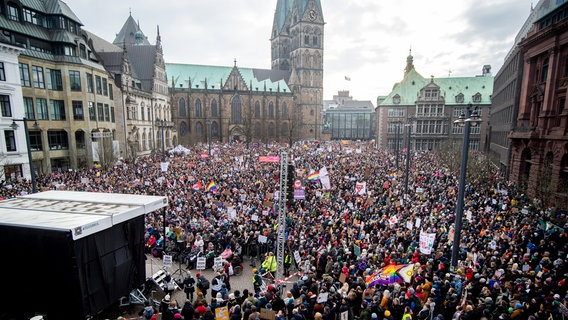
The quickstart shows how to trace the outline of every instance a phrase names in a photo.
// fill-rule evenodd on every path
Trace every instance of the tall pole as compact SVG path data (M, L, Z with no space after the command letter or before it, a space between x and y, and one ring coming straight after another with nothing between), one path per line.
M405 188L404 197L406 198L408 194L409 173L410 155L410 150L411 142L410 144L411 132L411 123L407 124L407 148L405 171Z
M451 267L456 267L459 253L460 241L461 237L462 221L464 203L465 183L467 168L468 157L469 141L471 121L470 120L471 114L470 105L466 110L466 118L469 120L465 120L464 134L462 152L458 193L458 197L455 212L456 211L453 243L451 259Z
M165 120L161 120L160 123L161 129L162 147L162 162L165 162L165 139L164 134Z
M396 146L395 144L396 160L396 171L398 171L399 165L399 153L400 145L399 147L400 131L400 122L397 122L396 125L395 140Z
M207 124L207 132L208 150L208 154L210 158L211 156L211 120L207 120L206 124Z
M29 120L24 117L22 120L24 124L24 128L26 141L27 151L29 164L31 180L32 188L32 193L37 193L37 190L35 173L33 165L32 153L30 143L29 133L27 121Z
M284 262L284 250L286 239L285 240L286 217L286 207L288 192L287 193L288 179L293 179L293 177L288 176L288 156L287 152L281 152L280 163L279 197L278 202L278 216L277 239L277 269L275 279L278 280L283 280Z
M18 126L15 121L19 121L23 122L24 126L24 132L26 141L26 145L28 158L30 173L32 188L32 193L37 193L37 188L36 181L35 172L33 164L32 153L30 143L29 133L27 121L32 120L37 121L34 119L28 119L25 117L21 118L23 119L13 119L12 118L13 122L10 127L14 130L15 130L19 127ZM37 123L36 121L36 125L37 127Z

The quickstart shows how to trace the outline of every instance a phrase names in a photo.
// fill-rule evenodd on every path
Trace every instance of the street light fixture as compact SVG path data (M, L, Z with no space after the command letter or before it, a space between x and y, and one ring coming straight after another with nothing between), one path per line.
M465 114L464 111L454 123L464 127L463 136L464 134L463 142L458 193L457 203L455 209L455 222L453 243L451 259L451 267L454 268L457 266L461 236L462 220L464 203L465 183L467 168L469 146L470 126L476 126L482 121L477 111L477 107L473 108L471 103L466 107Z
M38 124L36 119L29 119L25 118L19 119L12 119L13 121L10 126L13 130L17 130L19 127L16 121L23 122L24 126L24 131L26 143L29 165L31 179L32 189L32 193L37 193L37 189L35 173L33 165L32 153L30 143L29 133L28 126L27 122L31 120L34 121L34 128L39 128L39 124Z

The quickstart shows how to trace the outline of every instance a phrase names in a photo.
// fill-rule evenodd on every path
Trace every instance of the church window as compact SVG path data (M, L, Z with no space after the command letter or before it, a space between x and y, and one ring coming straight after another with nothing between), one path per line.
M187 113L185 99L183 98L181 98L178 103L178 108L179 116L183 118L186 117L187 117Z
M274 123L270 122L272 123L269 123L268 130L268 136L270 137L274 137L275 135L275 127Z
M261 125L258 121L256 124L255 122L255 128L254 133L255 131L255 135L258 139L261 135Z
M218 109L217 102L214 98L211 102L211 116L214 117L218 117Z
M241 99L239 95L236 95L232 97L231 102L231 122L234 124L242 124L242 104Z
M269 101L268 114L268 118L273 119L274 119L275 115L274 110L274 105L272 101L270 103Z
M310 115L313 116L315 112L314 112L313 108L311 111L310 109Z
M185 136L188 132L188 127L186 122L184 121L183 120L180 124L180 136Z
M285 122L281 124L281 135L284 136L288 136L288 124L289 123Z
M200 99L198 97L195 102L195 114L196 118L202 118L203 116L202 104Z
M260 102L258 101L256 101L255 104L254 114L255 118L259 118L261 117L260 106Z
M310 42L309 35L305 35L304 38L304 45L306 46L310 46Z
M319 46L318 43L318 38L317 36L313 36L312 43L314 47L318 47Z
M546 82L547 80L549 64L549 59L547 58L545 58L542 65L542 71L541 82Z

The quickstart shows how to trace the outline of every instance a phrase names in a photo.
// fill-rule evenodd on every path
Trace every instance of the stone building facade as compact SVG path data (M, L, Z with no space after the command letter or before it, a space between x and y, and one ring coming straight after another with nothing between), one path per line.
M568 88L568 19L568 3L560 3L554 9L539 17L526 37L519 45L524 57L524 61L518 113L514 127L509 136L511 140L511 166L510 179L514 182L531 197L539 198L547 205L557 206L565 209L568 208L568 110L565 105Z

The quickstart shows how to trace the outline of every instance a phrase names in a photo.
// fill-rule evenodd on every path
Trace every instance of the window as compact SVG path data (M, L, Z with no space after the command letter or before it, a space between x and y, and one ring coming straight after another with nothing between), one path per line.
M102 94L102 78L99 76L95 76L96 93L98 94Z
M46 73L47 87L49 90L53 90L62 91L63 89L62 84L62 80L61 71L59 70L50 69L46 68Z
M50 107L50 114L51 120L66 120L64 102L63 100L51 100L49 101Z
M107 80L108 79L104 78L102 80L102 86L103 94L104 96L108 96L108 85Z
M463 93L458 94L455 98L455 102L458 103L463 103L464 101L464 97Z
M218 112L217 103L215 99L214 98L211 102L211 116L214 117L218 117Z
M393 98L393 103L396 104L400 104L401 100L401 99L400 95L396 94Z
M36 108L37 120L49 120L48 115L47 100L43 98L36 98Z
M481 101L481 95L480 93L476 93L472 98L472 101L476 103L482 102Z
M110 108L109 104L104 104L105 116L105 121L109 122L110 120Z
M82 101L78 100L74 100L72 101L73 115L73 119L81 121L84 120L84 113Z
M87 92L89 93L93 93L93 75L89 73L86 73L87 83Z
M16 147L15 134L13 130L5 130L4 132L6 148L6 151L11 152L12 152L16 151Z
M10 4L8 6L8 19L16 21L19 21L19 13L18 8Z
M404 117L404 109L402 108L389 108L388 111L388 117Z
M142 104L141 109L141 120L144 121L145 119L145 111L144 113L145 108ZM150 119L151 118L147 119L150 120ZM149 107L148 109L150 109Z
M203 117L202 104L200 99L198 97L195 102L195 114L196 118L201 118Z
M282 119L287 119L288 117L288 110L287 105L285 102L282 107L282 111L281 116L282 114Z
M178 112L180 117L185 118L187 115L185 99L181 98L178 103Z
M260 103L261 102L257 101L255 103L255 110L254 114L257 119L261 117L260 107Z
M114 99L113 96L113 87L111 83L110 84L109 82L108 87L109 98L112 100Z
M547 58L545 58L543 62L542 69L541 83L542 82L546 82L547 80L549 64L549 59Z
M41 135L41 131L30 130L29 133L30 145L30 149L33 151L39 151L43 150L42 145Z
M44 75L43 68L38 66L32 66L33 83L35 88L45 88Z
M12 117L12 115L10 103L10 97L7 95L0 95L0 105L1 113L2 117Z
M89 119L92 121L96 121L96 113L95 106L94 102L89 101L88 103L89 109Z
M242 104L240 96L236 95L232 97L231 102L231 122L234 124L241 124L242 122Z
M268 118L273 119L274 117L274 105L272 101L269 102L268 111Z
M4 64L3 62L0 62L0 81L6 81L5 71Z
M104 121L104 107L102 103L97 103L97 112L98 118L97 116L98 121Z
M21 85L26 87L30 87L31 85L29 70L29 65L20 63L19 65L20 75Z
M113 106L111 106L110 110L111 122L114 123L115 123L115 107Z
M34 110L33 98L29 97L24 97L23 99L24 105L25 111L24 109L25 115L25 117L28 119L35 119Z
M24 21L29 22L33 22L33 18L34 14L30 9L24 7L23 12Z
M59 130L57 131L48 131L48 137L49 149L52 150L64 150L68 149L68 139L67 134L65 131Z
M69 75L70 81L71 91L81 91L81 83L80 72L78 71L69 70Z
M80 51L80 57L84 59L88 58L87 57L86 50L86 48L84 44L80 44L79 49L80 47L79 53Z

